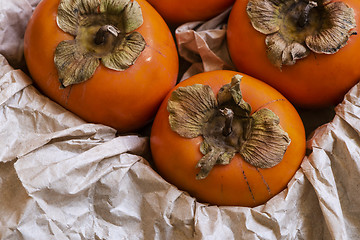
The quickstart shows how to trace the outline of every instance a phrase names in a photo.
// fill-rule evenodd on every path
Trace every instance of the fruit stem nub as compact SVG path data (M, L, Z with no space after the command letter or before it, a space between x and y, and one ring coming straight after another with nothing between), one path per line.
M233 110L230 109L225 107L224 109L220 109L221 114L225 117L225 125L222 132L224 136L229 136L231 134L232 130L232 124L234 116L234 114Z
M118 37L118 36L120 32L117 28L112 25L105 25L101 27L100 27L95 36L94 40L95 44L100 45L104 43L105 43L106 39L106 35L109 34L113 35L115 38Z
M299 18L297 22L298 26L302 28L308 23L309 19L309 15L311 10L316 7L318 6L317 3L317 2L310 0L305 7Z

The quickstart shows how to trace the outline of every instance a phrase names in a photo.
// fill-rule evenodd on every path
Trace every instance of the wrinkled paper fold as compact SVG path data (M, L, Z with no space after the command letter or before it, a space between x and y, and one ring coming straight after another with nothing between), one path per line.
M216 70L226 69L227 70L236 70L232 63L227 49L226 36L226 22L231 9L229 9L210 21L206 22L200 22L202 21L187 23L180 26L175 30L176 41L178 46L179 54L182 58L191 63L191 66L183 74L181 80L183 80L198 73Z
M0 4L0 104L0 239L356 239L360 234L360 200L358 186L360 179L360 136L360 86L356 85L345 97L343 102L336 107L336 116L331 122L318 128L307 143L310 152L286 189L263 205L253 208L212 206L198 202L192 197L163 180L151 167L149 160L148 136L129 135L117 137L115 129L102 125L87 123L42 95L34 86L30 77L18 68L14 69L7 61L22 67L22 39L26 23L37 1L11 0ZM183 74L183 79L199 72L220 69L233 69L226 47L225 33L228 11L206 23L199 22L182 25L176 31L176 38L181 56L193 65ZM13 24L15 20L22 21L20 25ZM13 39L2 37L6 34Z

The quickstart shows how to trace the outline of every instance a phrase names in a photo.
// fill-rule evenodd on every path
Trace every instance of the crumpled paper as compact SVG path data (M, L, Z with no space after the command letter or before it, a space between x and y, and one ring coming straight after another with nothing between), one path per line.
M226 69L227 70L236 70L232 62L231 61L227 46L226 37L226 22L231 9L230 8L214 18L210 21L206 22L200 21L184 24L178 27L175 31L175 35L179 53L180 56L192 65L182 74L181 80L187 79L189 77L198 73L216 70Z
M360 235L360 200L359 186L360 180L360 84L356 84L346 95L342 103L335 108L336 114L335 118L329 123L320 127L315 131L314 135L307 143L309 149L312 149L312 154L302 163L302 168L313 187L315 191L327 225L333 239L358 239Z
M311 152L305 159L286 189L263 205L254 208L236 207L221 207L200 203L186 193L163 180L149 165L148 137L135 135L117 136L115 130L109 127L85 122L39 93L33 85L31 79L22 71L9 65L7 59L13 58L8 53L20 51L24 28L24 24L6 24L12 18L0 18L0 23L8 28L0 28L0 33L14 31L12 40L0 38L1 53L0 58L0 239L278 239L356 239L360 234L360 224L358 183L360 176L359 157L360 131L360 85L355 86L345 97L344 101L335 108L336 116L331 122L318 128L308 142L308 148ZM10 0L0 4L0 16L12 16L19 20L22 13L32 11L35 3L22 3L26 0ZM21 57L11 59L17 64L21 65ZM215 51L214 55L228 62ZM204 57L198 63L204 65ZM193 34L203 30L196 29ZM9 8L14 5L20 8Z
M0 45L0 54L4 55L11 64L13 66L21 68L25 67L23 53L23 39L26 26L28 21L31 16L33 10L36 6L40 0L24 0L8 1L2 0L0 6Z

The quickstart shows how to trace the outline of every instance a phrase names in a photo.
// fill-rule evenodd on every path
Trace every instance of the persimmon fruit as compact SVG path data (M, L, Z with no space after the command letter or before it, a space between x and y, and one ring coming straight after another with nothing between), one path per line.
M224 0L220 1L216 0L170 0L147 0L160 14L169 25L173 26L177 26L188 22L197 21L204 21L216 16L224 11L230 7L234 4L235 0Z
M24 46L24 52L27 66L35 84L45 95L88 122L98 123L110 126L122 133L137 130L151 121L163 99L176 83L178 71L178 55L173 37L168 27L162 18L152 6L144 0L130 0L126 1L108 0L79 0L75 1L65 0L42 0L36 8L29 22L25 33Z
M235 71L219 70L195 75L179 83L167 96L162 103L153 123L150 138L151 150L156 169L165 180L194 197L200 202L224 206L240 206L253 207L264 203L284 189L299 167L305 154L305 133L302 121L293 105L279 92L265 83L250 76Z
M311 1L303 0L298 1L246 0L236 2L232 8L228 22L227 39L230 56L238 71L246 73L267 83L279 91L296 106L307 108L317 108L335 105L341 101L348 90L360 81L360 70L359 66L360 58L360 38L358 34L360 22L360 2L356 0L326 1L318 0Z

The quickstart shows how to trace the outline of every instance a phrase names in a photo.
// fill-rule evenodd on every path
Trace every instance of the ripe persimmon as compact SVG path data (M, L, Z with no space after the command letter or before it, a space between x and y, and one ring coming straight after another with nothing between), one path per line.
M204 21L216 16L221 13L234 4L235 0L178 0L147 0L160 14L168 24L172 26L176 26L187 22L198 21Z
M285 188L298 169L305 154L305 133L302 121L293 105L282 95L276 90L265 83L247 75L233 71L219 70L197 74L178 84L167 96L161 106L155 118L152 128L150 140L152 156L157 170L163 178L180 189L187 192L201 202L219 205L252 207L264 203Z
M25 35L24 46L25 59L31 76L36 86L47 96L72 112L89 122L104 124L115 128L120 132L127 132L139 129L151 121L163 99L176 83L178 71L178 55L173 37L168 27L162 18L152 6L144 0L125 1L109 0L81 0L77 1L63 0L43 0L36 8L28 24Z
M228 23L227 34L228 47L232 60L238 71L243 72L264 81L278 90L290 101L295 105L307 108L316 108L334 105L340 102L348 90L360 80L360 70L359 66L360 58L360 38L357 34L360 23L360 2L356 0L326 1L315 0L311 1L306 0L294 1L248 0L250 1L236 1L231 11Z

